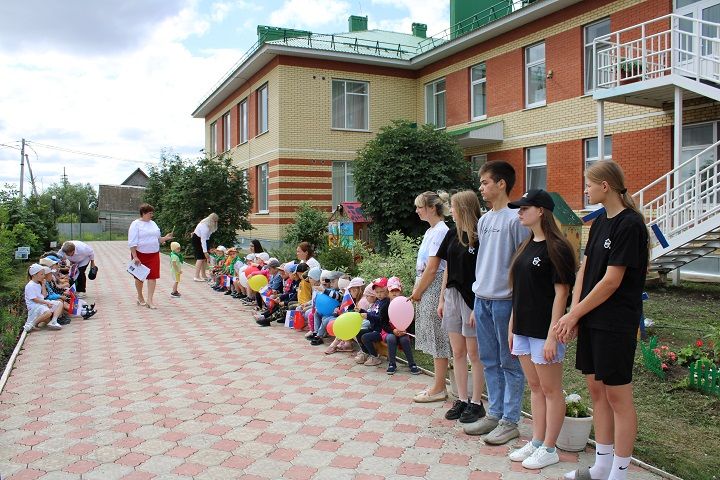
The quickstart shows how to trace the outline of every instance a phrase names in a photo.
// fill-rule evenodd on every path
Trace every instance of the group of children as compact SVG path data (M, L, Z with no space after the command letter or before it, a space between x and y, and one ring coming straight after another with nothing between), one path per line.
M69 324L72 316L79 316L87 320L96 314L95 305L85 303L78 295L75 290L74 281L69 272L70 266L58 256L51 253L40 258L38 263L33 263L28 269L28 282L24 289L24 297L28 315L23 328L28 333L44 325L51 330L61 330L63 326Z

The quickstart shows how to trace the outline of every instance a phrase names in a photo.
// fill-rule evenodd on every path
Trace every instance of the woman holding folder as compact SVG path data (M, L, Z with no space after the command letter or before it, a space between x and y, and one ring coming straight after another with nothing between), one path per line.
M143 287L144 281L135 277L135 285L137 293L137 305L147 307L151 309L156 309L153 300L156 282L160 275L160 259L159 255L160 245L173 238L172 232L162 237L160 229L152 219L154 214L154 207L144 202L139 208L140 217L131 223L128 233L128 244L130 249L132 261L137 265L141 264L150 269L146 279L148 286L146 299L143 294Z

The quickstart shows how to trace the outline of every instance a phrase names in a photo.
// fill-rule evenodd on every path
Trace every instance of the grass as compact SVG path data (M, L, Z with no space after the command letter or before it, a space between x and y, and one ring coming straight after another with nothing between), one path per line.
M65 241L72 240L79 240L84 242L99 241L104 241L127 240L127 233L115 232L110 232L94 233L84 232L80 235L76 235L71 238L69 237L59 237L58 244L60 247Z
M0 294L0 374L3 372L6 364L15 347L25 320L24 316L25 312L24 307L23 287L27 282L27 277L26 270L28 265L23 263L18 263L14 270L12 277L3 285Z
M639 428L634 454L636 458L687 480L720 480L718 457L720 451L720 397L708 396L696 391L686 389L684 380L662 380L644 368L638 345L633 378L635 401L638 414ZM648 334L658 336L660 342L674 348L682 347L709 333L710 327L720 328L720 317L718 313L720 302L720 284L683 282L680 286L648 287L649 299L644 303L645 316L655 321L655 327L649 329ZM583 375L574 368L575 348L574 342L568 348L564 371L563 387L568 392L578 393L585 398L589 398ZM415 350L415 357L419 366L433 371L432 357ZM530 412L529 392L526 388L523 409Z

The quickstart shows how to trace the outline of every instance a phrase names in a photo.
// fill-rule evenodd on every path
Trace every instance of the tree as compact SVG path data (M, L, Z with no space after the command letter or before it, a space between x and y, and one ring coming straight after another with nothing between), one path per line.
M315 208L308 202L302 202L297 209L295 223L288 226L284 238L285 243L294 247L298 244L304 241L309 242L316 251L325 244L325 235L327 231L328 223L327 215L323 212Z
M48 206L54 210L55 217L59 222L64 219L78 222L78 213L79 215L79 221L85 223L96 223L98 220L98 200L97 193L91 184L87 183L71 183L67 181L53 184L44 191L39 197L41 203ZM55 201L51 200L54 195L56 197ZM80 208L78 212L78 205Z
M437 130L431 125L416 126L408 121L399 120L384 128L360 150L354 164L353 173L358 200L362 203L364 212L372 218L371 231L379 248L384 249L388 233L398 230L406 235L418 236L428 227L419 220L415 212L414 198L422 192L443 190L452 191L476 187L472 178L470 166L463 156L461 150L453 138L443 130Z
M144 200L156 209L154 219L164 233L173 230L175 238L186 249L189 245L189 238L197 223L212 212L218 213L219 219L218 231L213 234L212 239L214 243L234 244L238 229L247 230L253 229L247 218L252 202L243 172L233 165L229 157L214 159L201 158L194 161L181 158L179 155L162 153L160 165L151 167Z

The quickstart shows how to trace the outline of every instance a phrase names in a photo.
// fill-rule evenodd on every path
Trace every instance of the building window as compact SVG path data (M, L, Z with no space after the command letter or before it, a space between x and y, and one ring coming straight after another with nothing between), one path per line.
M266 84L257 90L258 99L257 108L258 130L258 134L265 133L268 129L268 85Z
M343 202L356 201L355 188L353 177L353 163L349 161L334 161L332 165L332 205L333 209Z
M479 174L480 170L485 163L487 163L487 155L483 154L484 155L474 155L470 157L470 163L472 178L479 180Z
M597 38L604 36L610 33L610 19L608 18L591 24L584 27L584 89L585 93L591 93L594 89L594 81L595 59L593 56L593 41Z
M546 101L545 44L544 42L525 48L525 68L526 98L526 108L530 108L545 105Z
M240 144L244 143L248 141L248 111L247 98L239 104L239 134L238 136Z
M444 128L446 123L445 100L445 79L441 79L426 85L426 123L434 125L438 128Z
M485 62L471 68L471 103L472 119L475 120L485 118L486 114L486 71Z
M217 122L210 123L210 135L209 148L208 152L210 156L215 156L217 147Z
M584 140L584 165L585 171L594 163L599 160L598 140L597 136ZM612 160L612 137L608 134L604 139L604 160ZM583 194L585 208L589 208L600 207L596 204L589 204L587 201L587 197ZM584 190L585 180L583 177L583 192Z
M547 167L546 146L539 146L537 147L531 147L526 149L526 190L535 189L546 189L547 179Z
M257 197L258 213L266 213L269 211L268 202L269 171L268 162L257 166L257 176L258 180L257 189Z
M332 80L332 128L340 129L359 130L369 130L369 84L365 82L341 80Z
M229 151L231 147L231 139L230 130L231 122L230 113L226 113L222 118L223 132L223 152Z

